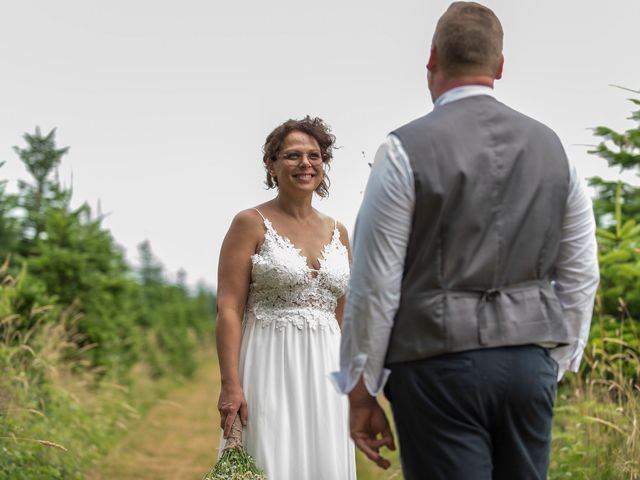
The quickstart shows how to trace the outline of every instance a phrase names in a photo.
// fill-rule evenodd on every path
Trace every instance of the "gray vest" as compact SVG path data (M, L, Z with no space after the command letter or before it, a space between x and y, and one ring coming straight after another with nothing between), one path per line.
M405 264L400 303L387 352L386 363L420 359L447 353L474 349L537 343L567 344L569 340L560 305L552 284L570 178L567 158L557 135L547 127L509 108L488 95L478 95L449 103L393 132L400 140L409 157L415 180L415 208Z

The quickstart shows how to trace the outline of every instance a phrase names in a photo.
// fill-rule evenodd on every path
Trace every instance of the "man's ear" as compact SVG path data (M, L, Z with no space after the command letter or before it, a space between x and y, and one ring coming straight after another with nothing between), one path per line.
M502 78L503 69L504 63L504 55L501 55L500 63L499 64L496 74L495 79L498 80Z
M437 54L436 47L432 45L430 52L430 54L428 62L426 66L427 70L433 72L437 65Z

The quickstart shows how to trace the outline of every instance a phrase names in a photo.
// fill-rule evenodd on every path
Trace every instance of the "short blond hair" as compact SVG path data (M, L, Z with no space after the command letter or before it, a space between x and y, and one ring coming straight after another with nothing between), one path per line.
M483 74L496 75L502 58L503 36L503 31L500 21L491 9L475 2L460 2L453 2L439 20L437 24L433 39L433 45L436 49L439 67L448 75Z

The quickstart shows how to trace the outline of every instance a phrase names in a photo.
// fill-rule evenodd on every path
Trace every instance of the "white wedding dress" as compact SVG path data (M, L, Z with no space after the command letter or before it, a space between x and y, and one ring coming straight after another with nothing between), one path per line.
M269 480L350 480L356 478L354 445L349 436L348 397L338 394L330 379L330 372L339 370L340 329L335 316L337 299L345 294L349 277L348 251L340 241L338 229L334 227L331 241L323 248L318 271L309 267L306 259L290 241L277 233L269 220L264 218L265 242L252 258L251 284L244 316L240 355L240 376L248 406L248 423L243 432L243 446L266 473Z

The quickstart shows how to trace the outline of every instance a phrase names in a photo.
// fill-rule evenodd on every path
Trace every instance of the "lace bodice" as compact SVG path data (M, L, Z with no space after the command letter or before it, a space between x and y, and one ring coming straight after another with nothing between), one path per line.
M290 324L301 330L306 327L314 331L319 327L339 331L335 315L337 300L346 293L349 277L349 266L347 249L340 241L338 228L334 228L331 240L324 248L319 259L320 269L313 269L308 266L307 260L289 239L278 234L269 220L263 217L265 229L265 239L259 251L251 257L252 263L251 283L246 310L246 314L252 315L265 327L275 323L276 330L283 331Z

